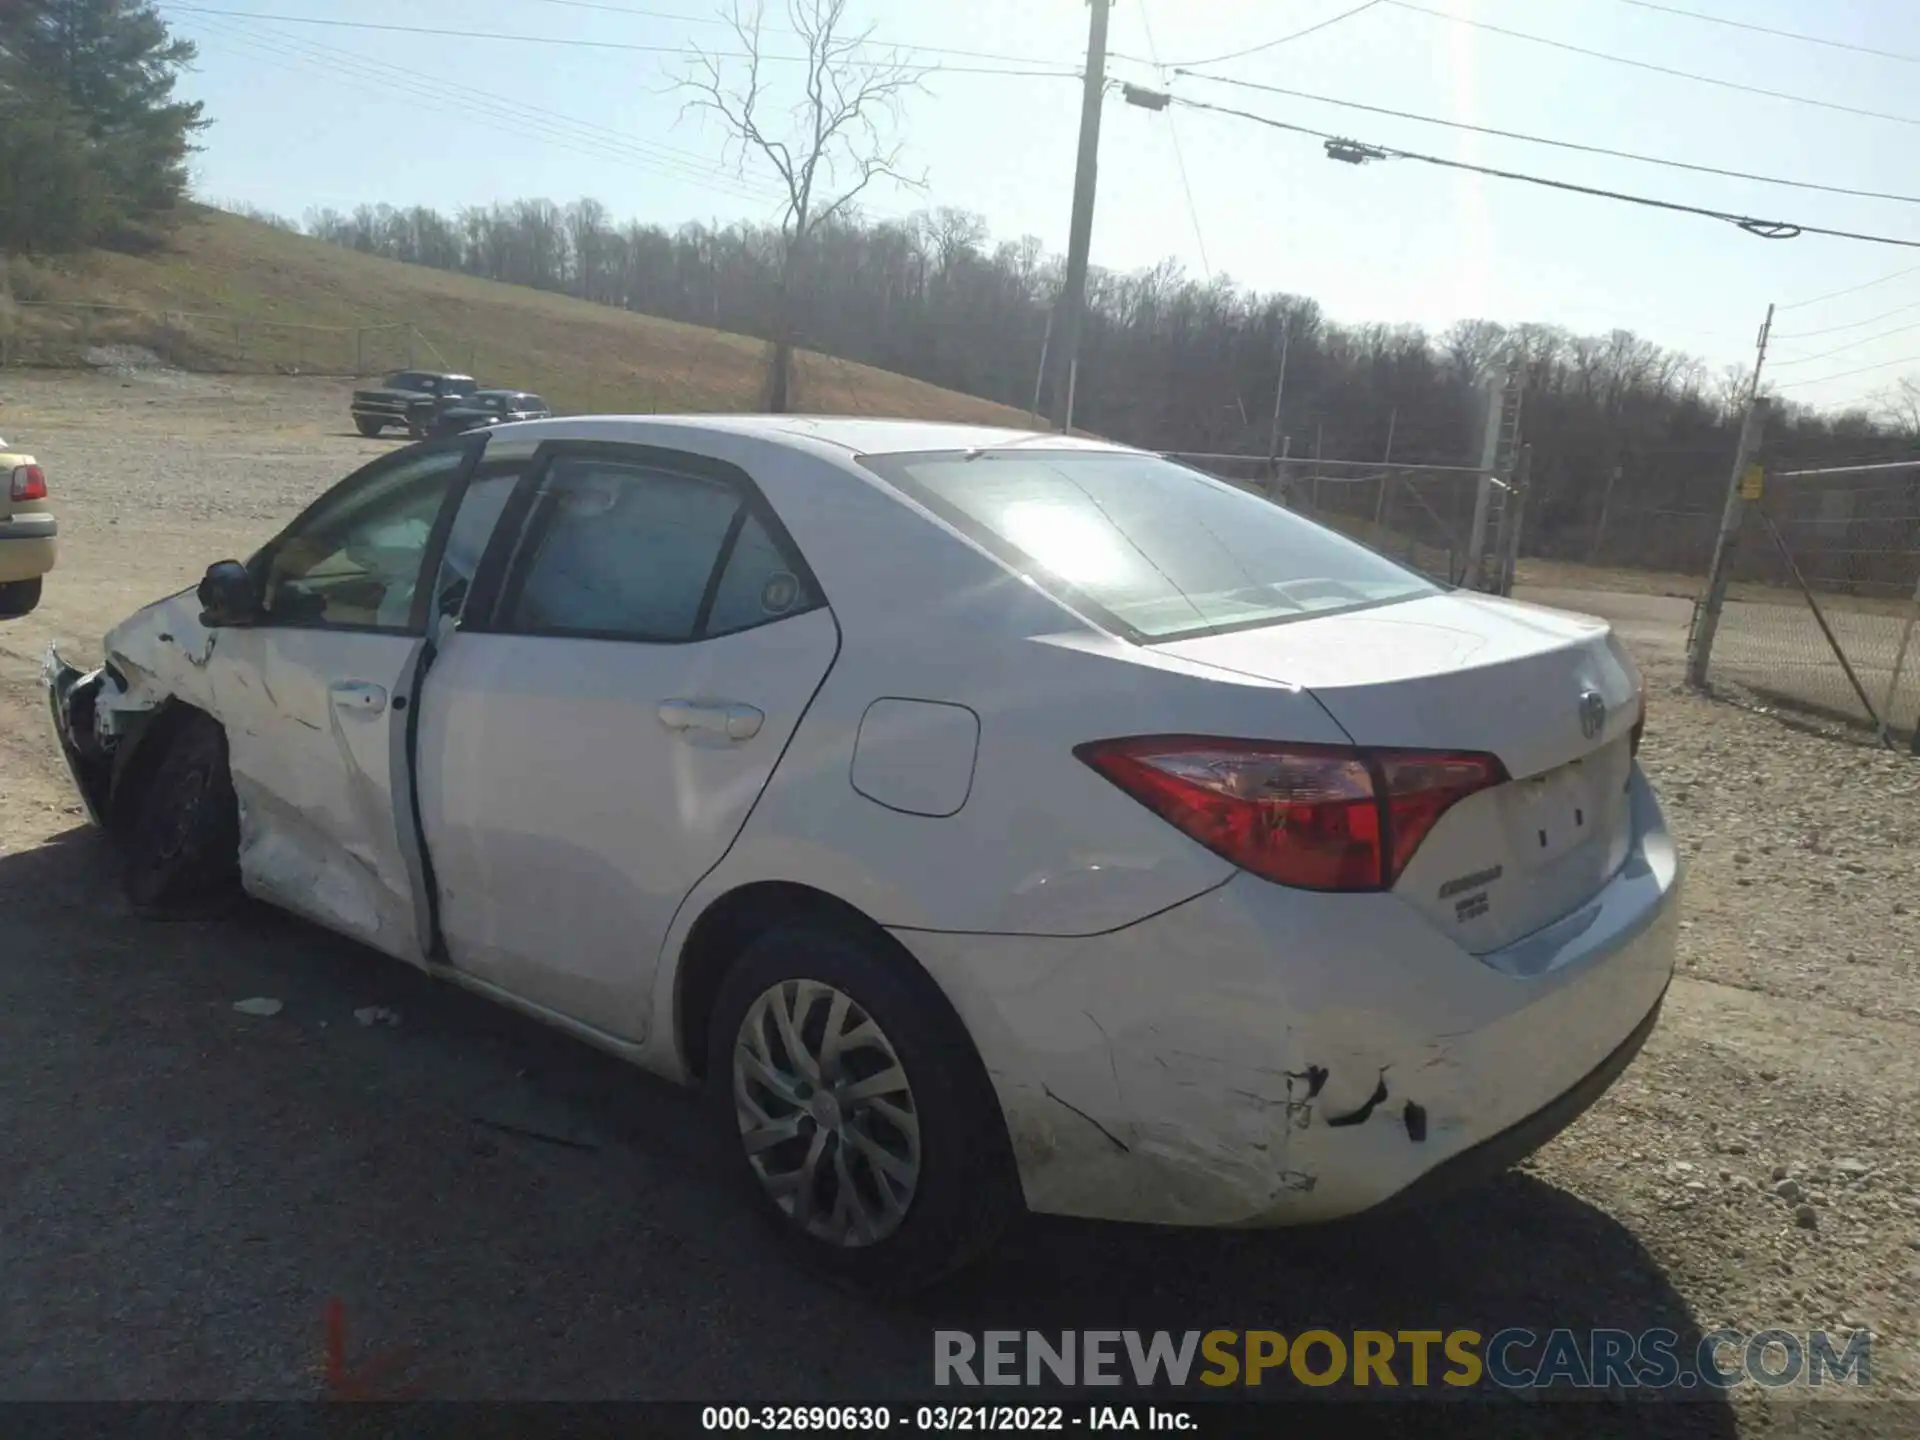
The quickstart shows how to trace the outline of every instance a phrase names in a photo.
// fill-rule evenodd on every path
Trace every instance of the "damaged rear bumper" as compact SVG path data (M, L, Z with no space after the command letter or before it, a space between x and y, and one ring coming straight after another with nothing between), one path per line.
M111 779L111 761L98 744L93 725L93 705L103 672L83 672L60 657L55 647L49 644L42 661L42 675L53 731L92 823L104 826Z
M1493 955L1469 955L1410 905L1390 895L1336 895L1287 890L1246 874L1123 931L1079 939L896 932L944 990L973 1037L998 1096L1031 1210L1121 1221L1210 1226L1282 1225L1329 1220L1423 1197L1514 1163L1570 1123L1620 1075L1650 1032L1673 971L1680 884L1677 856L1652 793L1637 774L1632 783L1635 842L1622 870L1578 911Z

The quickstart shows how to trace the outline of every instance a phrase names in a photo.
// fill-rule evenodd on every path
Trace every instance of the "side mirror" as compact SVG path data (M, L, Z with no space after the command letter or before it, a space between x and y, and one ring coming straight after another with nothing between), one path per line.
M202 611L199 622L209 628L250 625L260 614L260 600L252 576L244 564L233 560L222 560L209 567L196 592Z

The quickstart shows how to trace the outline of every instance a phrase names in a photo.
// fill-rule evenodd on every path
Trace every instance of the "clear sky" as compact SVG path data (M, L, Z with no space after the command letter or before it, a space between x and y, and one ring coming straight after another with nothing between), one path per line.
M1219 114L1136 109L1108 99L1092 261L1122 271L1173 257L1191 272L1314 297L1334 319L1444 325L1460 317L1545 321L1592 333L1620 326L1720 365L1749 361L1767 303L1781 304L1769 372L1786 396L1826 406L1868 401L1904 373L1920 377L1920 251L1817 236L1765 241L1729 225L1400 160L1355 167L1327 160L1318 141ZM444 209L527 196L599 198L619 217L666 223L772 217L771 175L722 165L724 133L683 112L687 46L736 50L711 0L159 0L171 25L202 48L185 90L214 120L195 171L198 193L299 215L312 205L427 204ZM1673 6L1912 57L1901 60L1739 30L1616 0L1380 0L1361 12L1290 42L1201 67L1212 74L1497 128L1790 179L1920 197L1920 5L1910 0L1669 0ZM1081 0L851 0L860 21L934 71L900 116L906 160L928 186L872 191L873 215L947 204L981 213L998 239L1031 235L1064 250L1081 96L1074 78L965 73L966 67L1075 70L1084 62L1088 9ZM1575 153L1205 81L1159 69L1258 46L1352 10L1361 0L1115 0L1111 44L1115 77L1378 144L1748 215L1920 240L1920 205L1778 187ZM1452 22L1447 14L1775 93L1755 94L1610 62ZM575 46L298 23L291 17L597 42ZM781 0L768 0L769 52L795 54ZM1806 301L1910 268L1915 272L1816 304ZM1851 114L1777 97L1798 96L1890 117ZM795 66L769 66L770 84L786 84Z

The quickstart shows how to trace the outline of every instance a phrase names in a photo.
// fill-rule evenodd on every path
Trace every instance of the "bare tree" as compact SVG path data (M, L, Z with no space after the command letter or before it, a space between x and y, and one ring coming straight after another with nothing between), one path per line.
M787 0L789 26L805 57L793 57L800 72L798 96L782 109L766 73L781 58L764 50L764 0L731 0L723 15L746 53L743 62L700 53L682 86L694 94L687 108L715 114L730 133L735 167L743 173L752 157L771 165L786 193L780 227L782 254L776 294L767 408L782 413L789 407L795 324L795 294L804 284L804 269L815 233L848 211L875 180L891 179L914 186L924 182L903 175L893 135L903 95L919 87L926 72L906 65L893 55L870 59L872 28L847 34L847 0Z
M1909 441L1920 440L1920 381L1907 375L1895 381L1892 387L1874 397L1874 416Z

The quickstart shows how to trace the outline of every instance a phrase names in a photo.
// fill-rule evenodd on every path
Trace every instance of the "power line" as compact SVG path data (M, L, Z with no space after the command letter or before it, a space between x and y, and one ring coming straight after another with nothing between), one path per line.
M1862 328L1898 314L1906 313L1920 307L1919 301L1861 320L1810 331L1776 334L1775 339L1788 340L1814 338L1849 330Z
M1365 0L1363 3L1323 21L1269 41L1242 49L1215 56L1173 62L1173 68L1221 63L1278 47L1338 24L1374 8L1386 0ZM1157 58L1152 63L1159 65Z
M1505 130L1228 77L1209 75L1180 67L1176 72L1196 79L1291 97L1397 118L1567 150L1722 177L1861 198L1868 198L1920 205L1920 196L1864 190L1740 171Z
M685 45L659 45L570 37L528 35L438 27L425 27L376 22L227 10L177 4L164 0L168 12L292 24L301 24L363 31L508 42L518 44L594 49L622 52L681 55L690 58L755 58L743 52L712 52ZM1051 70L942 65L911 67L935 73L1015 76L1037 78L1080 78L1077 72L1065 69ZM756 58L766 63L808 63L805 56L762 54Z
M1873 280L1820 295L1802 301L1776 305L1777 310L1784 311L1802 308L1863 291L1915 273L1920 273L1920 265L1900 270Z
M369 93L391 97L397 91L432 110L591 158L616 161L729 196L758 203L773 203L778 197L766 186L716 175L711 164L703 166L650 152L635 143L597 137L579 122L553 122L504 108L497 97L459 87L432 88L443 84L386 67L395 73L375 78L364 75L357 67L380 66L368 57L355 57L355 64L297 48L291 43L218 29L213 36L223 44L236 44L249 54L299 68L309 68Z
M1846 231L1795 222L1764 219L1594 187L1408 151L1357 142L1347 138L1236 109L1173 97L1174 104L1234 116L1273 128L1311 136L1327 143L1331 157L1359 162L1368 159L1403 159L1648 207L1720 220L1766 239L1790 239L1807 233L1920 250L1920 240Z
M777 198L781 190L765 182L736 177L715 177L716 164L710 155L635 138L627 133L506 96L432 76L358 52L314 41L215 22L215 33L237 43L271 46L281 58L301 57L353 78L370 69L388 72L395 79L382 82L381 94L396 86L433 98L475 105L498 116L538 130L557 131L604 149L608 147L659 163L687 178L708 183L721 178L718 188L750 198Z
M1920 364L1920 355L1917 355L1874 364L1835 374L1787 382L1771 386L1776 389L1786 389L1844 379L1898 365Z
M1794 41L1908 63L1920 63L1920 56L1913 55L1797 32L1785 30L1654 2L1654 0L1619 0L1619 2L1638 8Z
M1910 324L1844 344L1831 350L1814 355L1774 361L1776 368L1807 363L1841 354L1901 334L1907 333L1920 328L1920 324Z
M1168 114L1168 129L1189 217L1195 236L1203 269L1210 283L1212 279L1212 269L1201 224L1181 146L1174 115ZM1140 14L1150 54L1158 66L1158 53L1148 13L1148 0L1139 0Z
M1044 58L919 44L908 41L895 42L863 37L841 37L835 42L918 53L947 55L963 58L998 61L1015 64L1049 66L1060 65L1071 66L1074 62L1062 62ZM717 14L695 15L661 11L621 4L606 3L602 0L523 0L523 3L539 3L585 11L692 24L732 26L727 18ZM767 33L800 37L801 32L785 27L765 26Z
M1430 8L1407 0L1382 0L1396 8L1563 51L1693 82L1827 110L1906 125L1920 126L1920 118L1882 112L1700 74L1532 34Z

